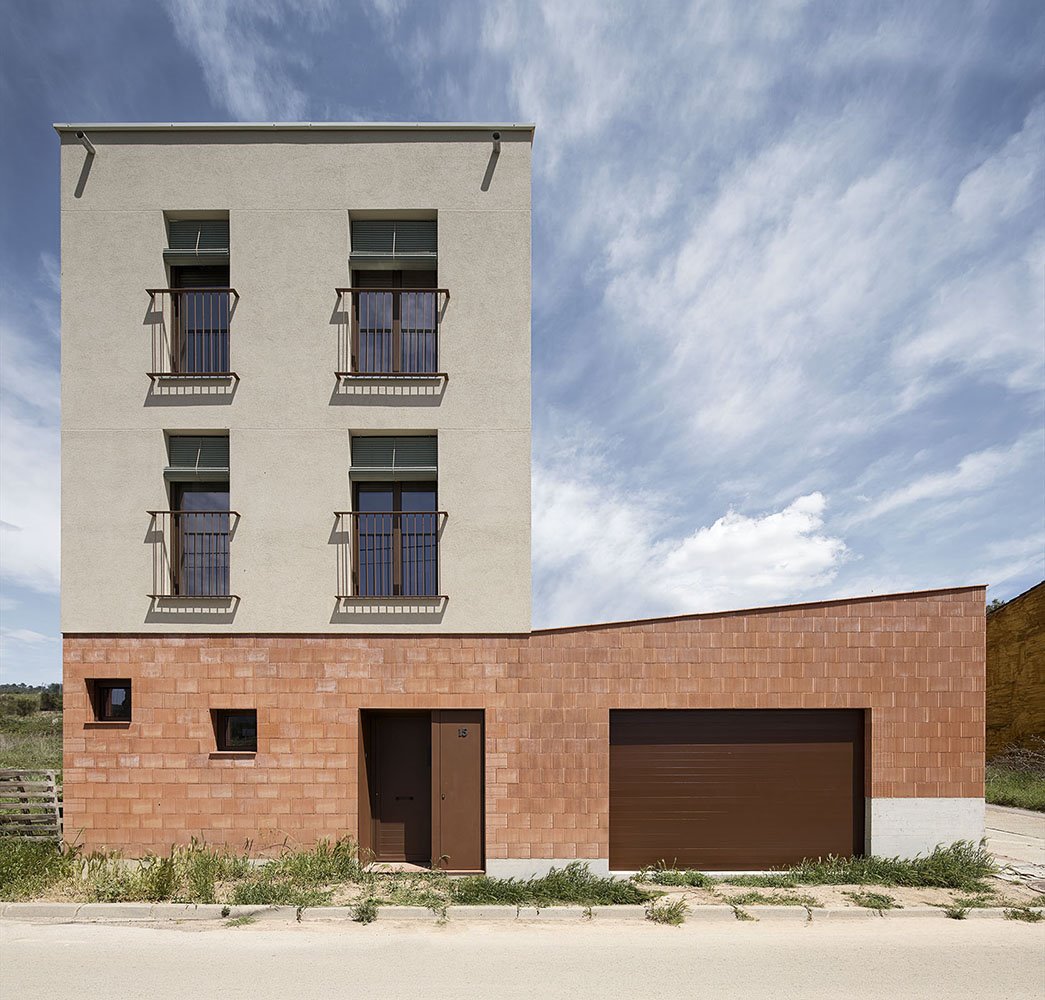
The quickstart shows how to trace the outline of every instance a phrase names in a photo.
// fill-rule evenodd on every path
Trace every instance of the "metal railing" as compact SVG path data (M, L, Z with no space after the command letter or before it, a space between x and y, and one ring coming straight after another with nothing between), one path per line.
M440 598L439 544L447 512L335 512L337 548L337 599L375 600L394 598Z
M151 297L150 312L152 339L152 367L148 374L151 379L174 378L239 378L231 368L230 345L230 327L239 296L234 288L164 288L146 290Z
M382 289L358 288L338 288L338 356L335 374L339 379L384 377L447 378L447 373L439 371L439 339L442 316L449 297L448 289Z
M240 516L236 511L148 511L151 518L150 535L153 551L153 591L149 596L154 599L203 598L227 598L235 596L230 592L230 544Z

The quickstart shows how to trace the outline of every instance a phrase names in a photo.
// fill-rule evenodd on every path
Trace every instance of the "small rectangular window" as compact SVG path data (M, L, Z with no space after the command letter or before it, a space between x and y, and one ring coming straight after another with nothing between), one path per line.
M224 752L257 752L257 710L228 709L226 710L213 710L213 717L217 750Z
M129 722L131 718L131 680L108 680L96 679L88 681L88 690L96 722Z

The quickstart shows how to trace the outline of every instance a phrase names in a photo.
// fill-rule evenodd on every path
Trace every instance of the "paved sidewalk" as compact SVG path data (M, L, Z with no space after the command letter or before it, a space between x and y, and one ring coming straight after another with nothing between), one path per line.
M739 998L903 998L907 1000L1040 1000L1045 979L1045 925L1002 920L870 921L833 923L692 923L676 928L640 922L607 926L476 925L435 927L377 922L371 926L320 924L289 926L272 923L206 929L199 924L162 929L91 925L34 925L0 921L0 957L5 996L26 1000L98 1000L116 997L155 1000L249 997L253 1000L378 997L459 1000L464 997L528 1000L671 1000L678 997Z
M1024 810L990 805L986 806L986 833L988 849L1003 863L1027 863L1038 866L1045 866L1045 814Z

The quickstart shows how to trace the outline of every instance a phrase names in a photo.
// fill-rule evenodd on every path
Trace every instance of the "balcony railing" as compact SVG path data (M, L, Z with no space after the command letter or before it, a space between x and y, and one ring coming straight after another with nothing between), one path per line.
M338 288L339 304L338 358L335 374L338 379L379 378L448 379L447 372L440 371L439 346L441 321L449 295L448 289L404 289Z
M146 290L151 297L150 310L152 338L152 367L148 374L151 379L239 379L231 367L230 346L230 327L239 296L234 288L164 288Z
M398 512L334 512L337 522L335 530L338 544L337 600L444 599L440 592L439 543L447 516L446 512Z
M151 518L150 534L153 550L153 591L149 596L155 600L206 598L233 598L230 588L230 545L240 515L234 511L177 511L148 511Z

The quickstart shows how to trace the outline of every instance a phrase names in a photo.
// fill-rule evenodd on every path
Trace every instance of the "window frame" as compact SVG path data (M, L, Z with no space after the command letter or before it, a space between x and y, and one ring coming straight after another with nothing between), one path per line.
M256 708L226 708L222 709L212 709L212 723L214 731L216 752L223 753L256 754L258 750L258 714ZM236 746L231 745L229 739L232 719L238 716L253 716L255 733L252 747Z
M93 722L127 724L133 720L133 701L132 680L125 678L93 678L88 680L88 691L93 713ZM112 693L114 689L126 689L126 715L113 714Z

